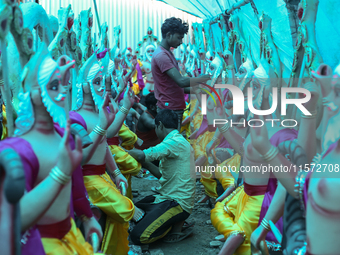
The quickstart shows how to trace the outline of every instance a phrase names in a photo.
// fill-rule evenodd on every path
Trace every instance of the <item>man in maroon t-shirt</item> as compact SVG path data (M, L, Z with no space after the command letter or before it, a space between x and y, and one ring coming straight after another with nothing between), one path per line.
M190 84L196 84L210 80L210 76L206 75L196 78L183 77L180 73L177 61L170 49L171 47L176 48L182 44L183 35L188 33L188 24L181 21L183 20L173 17L172 18L166 19L161 28L163 38L159 46L154 53L152 59L151 68L154 81L154 91L157 101L157 111L164 109L174 110L178 116L178 129L180 130L184 110L186 107L184 93L189 94L190 92Z

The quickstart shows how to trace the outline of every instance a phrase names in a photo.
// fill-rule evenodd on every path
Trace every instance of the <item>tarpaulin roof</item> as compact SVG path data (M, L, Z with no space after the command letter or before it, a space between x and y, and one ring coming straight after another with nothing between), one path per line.
M190 13L203 19L207 18L211 18L216 16L223 12L236 2L235 0L160 0L170 5L182 10Z
M340 63L340 18L340 0L320 0L319 3L315 26L316 30L316 38L318 46L324 62L333 68ZM291 31L286 3L282 0L252 0L260 14L263 12L272 18L272 33L279 49L289 65L293 57L293 52ZM212 19L226 10L231 8L232 5L238 1L235 0L160 0L174 7L205 19ZM249 3L234 12L242 12L250 22L247 29L250 33L256 29L253 25L258 23L258 17L255 16L253 9ZM217 25L215 23L212 27L215 44L220 45L221 41L221 34Z

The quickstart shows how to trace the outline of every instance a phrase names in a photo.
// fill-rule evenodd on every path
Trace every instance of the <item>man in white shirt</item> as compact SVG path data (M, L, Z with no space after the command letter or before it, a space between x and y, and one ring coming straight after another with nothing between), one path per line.
M138 245L151 243L165 236L164 242L177 242L184 239L192 233L192 229L182 230L183 222L190 216L194 205L195 191L195 167L193 150L189 142L177 131L178 117L174 110L163 109L156 115L155 122L155 130L158 137L162 142L155 146L142 151L135 149L128 152L137 160L145 163L148 169L155 177L159 179L161 186L159 190L160 195L153 195L146 197L134 205L145 211L145 216L139 221L130 234L131 240ZM151 163L147 163L156 160L160 161L159 168Z

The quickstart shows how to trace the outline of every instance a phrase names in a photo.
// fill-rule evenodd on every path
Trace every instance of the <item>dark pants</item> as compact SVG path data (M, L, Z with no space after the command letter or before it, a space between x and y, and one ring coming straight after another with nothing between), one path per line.
M180 131L183 118L184 110L173 110L178 116L178 131ZM162 110L164 109L162 109L157 106L157 113Z
M133 243L137 245L148 244L153 242L164 237L171 229L174 224L184 221L191 215L188 212L184 211L178 203L174 201L167 200L157 204L152 204L156 198L152 195L146 197L140 201L135 204L135 206L145 211L145 215L143 219L139 222L137 224L130 233L130 237Z

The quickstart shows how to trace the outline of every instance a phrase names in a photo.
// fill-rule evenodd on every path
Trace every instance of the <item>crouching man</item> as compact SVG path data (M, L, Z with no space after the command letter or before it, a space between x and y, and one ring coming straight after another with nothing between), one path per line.
M193 230L189 228L184 229L183 225L185 221L190 215L194 206L195 190L195 173L194 154L189 142L177 131L178 121L178 116L173 110L163 109L155 116L155 131L161 143L153 147L143 150L134 149L129 151L130 155L140 162L144 162L145 166L155 177L159 179L161 186L159 190L160 195L153 195L146 197L134 205L145 211L144 217L138 221L130 234L131 240L137 245L148 244L164 237L164 241L169 242L177 242L182 240L191 234ZM156 160L160 161L159 168L149 162Z

